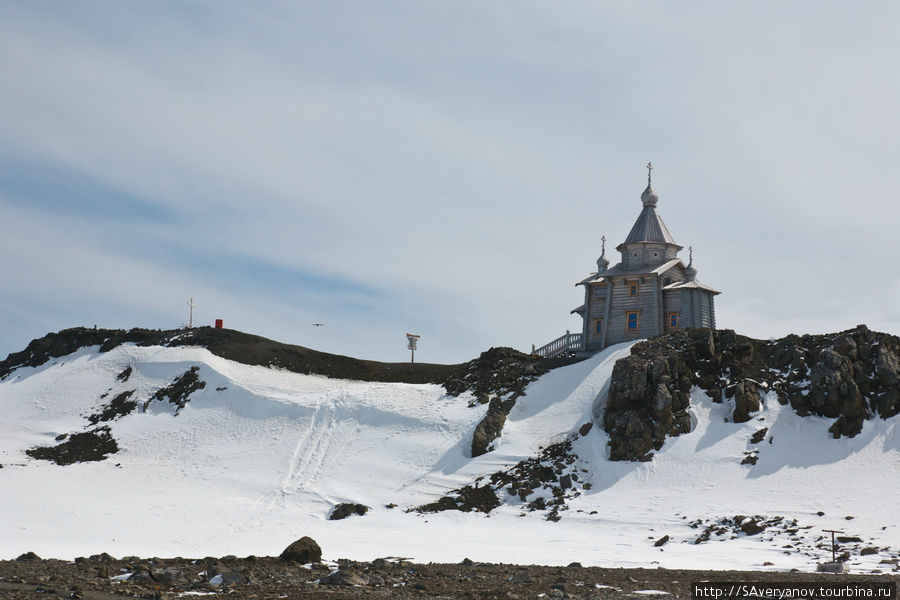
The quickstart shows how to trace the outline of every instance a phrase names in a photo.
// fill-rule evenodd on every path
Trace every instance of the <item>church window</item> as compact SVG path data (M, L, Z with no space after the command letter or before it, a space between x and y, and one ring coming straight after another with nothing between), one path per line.
M674 329L679 327L679 312L670 312L669 315L669 324L670 328Z
M627 283L629 292L629 296L637 296L639 289L639 283L636 281L631 281Z
M634 330L638 329L639 323L639 314L637 311L627 312L627 330Z
M600 333L602 333L603 323L603 319L601 318L595 320L595 332L599 334Z

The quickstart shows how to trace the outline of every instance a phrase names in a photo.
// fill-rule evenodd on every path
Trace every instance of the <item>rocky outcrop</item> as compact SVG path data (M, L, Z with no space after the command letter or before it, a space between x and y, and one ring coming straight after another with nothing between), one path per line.
M471 457L477 457L491 450L491 445L500 435L507 416L519 397L524 396L527 385L551 369L578 361L572 358L548 359L522 353L511 348L499 347L483 352L479 357L460 366L459 370L443 384L448 395L457 396L465 392L471 392L475 399L472 405L488 403L489 407L483 419L475 428L471 446Z
M39 446L28 449L24 452L32 458L40 460L48 460L62 466L73 464L77 462L89 462L105 460L109 455L118 452L119 448L117 443L111 434L108 426L102 426L86 432L60 435L57 440L65 440L54 446Z
M204 381L200 380L198 374L199 370L199 366L192 366L169 385L158 390L144 405L144 411L152 401L167 401L175 406L175 416L186 406L192 393L205 388L206 384Z
M520 394L516 392L507 399L502 401L499 397L491 398L486 415L476 427L472 437L471 454L473 458L487 453L491 448L492 442L500 436L506 418Z
M329 520L341 520L353 515L363 516L368 512L369 507L362 504L354 503L340 503L334 507L328 517Z
M649 460L654 449L659 449L667 436L685 433L691 430L690 417L686 410L689 402L691 379L684 362L677 356L655 356L648 358L633 355L619 360L614 366L604 420L604 428L610 435L610 456L612 460Z
M610 435L610 457L614 460L648 460L666 437L687 432L691 425L686 412L688 393L692 386L699 386L716 402L733 401L732 422L747 422L760 410L762 397L770 393L782 404L789 404L801 416L812 414L836 419L829 430L834 437L854 436L861 431L864 420L875 417L888 418L900 413L900 337L872 331L862 324L854 329L834 334L791 336L771 341L754 340L727 330L692 329L669 333L634 345L631 356L617 362L614 368L603 426Z

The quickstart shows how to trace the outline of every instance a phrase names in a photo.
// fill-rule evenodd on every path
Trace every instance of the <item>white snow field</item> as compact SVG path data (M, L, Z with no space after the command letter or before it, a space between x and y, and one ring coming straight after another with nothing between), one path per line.
M854 556L849 566L855 573L888 568L878 561L898 556L900 542L900 418L870 420L855 439L830 439L827 418L799 417L771 397L750 423L726 423L733 406L713 403L699 390L692 395L693 432L668 441L650 463L609 462L606 435L599 425L572 445L591 489L572 501L557 523L511 499L489 514L450 512L423 514L405 511L537 453L540 446L564 439L590 419L600 420L614 361L631 351L625 343L577 364L554 370L529 386L510 414L494 452L470 459L471 434L487 407L469 407L469 396L447 397L440 386L344 381L244 365L216 357L205 349L121 346L104 354L90 347L35 368L19 368L0 384L0 560L31 550L42 556L68 559L105 551L117 556L275 555L303 534L318 540L327 559L402 556L421 562L456 562L466 557L477 561L558 565L573 562L600 566L734 569L811 570L831 554L824 549L823 529L839 529L881 550L873 556ZM90 429L86 418L116 394L132 389L139 404L195 364L205 385L175 417L173 406L159 401L108 424L121 450L103 461L62 466L30 458L23 451L38 445L54 445L56 435ZM695 519L714 520L739 514L798 521L796 534L713 535L708 543L693 544L701 530L689 526ZM366 515L329 522L328 512L339 502L363 503L373 509ZM750 445L749 437L762 426L770 429L765 443ZM739 464L749 449L759 449L757 465ZM115 377L130 365L134 372L124 384ZM659 549L652 543L665 534L671 540ZM793 541L804 551L782 547Z

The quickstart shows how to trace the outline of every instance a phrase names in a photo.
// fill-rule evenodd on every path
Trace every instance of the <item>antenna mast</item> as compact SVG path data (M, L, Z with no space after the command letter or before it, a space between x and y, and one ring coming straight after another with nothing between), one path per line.
M193 298L190 298L188 302L186 303L190 306L189 312L189 321L188 328L192 328L192 318L193 310L196 306L196 305Z

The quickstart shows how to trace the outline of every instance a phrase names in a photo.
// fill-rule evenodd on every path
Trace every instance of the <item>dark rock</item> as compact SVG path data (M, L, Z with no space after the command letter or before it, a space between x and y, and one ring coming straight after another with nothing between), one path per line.
M741 423L749 421L751 417L751 413L758 412L760 408L760 398L758 385L753 380L743 380L736 385L734 394L735 404L732 419L734 423Z
M583 437L587 435L591 430L593 426L593 422L587 422L583 424L582 424L580 428L579 429L579 435Z
M654 544L655 547L660 547L664 545L669 542L670 538L669 534L664 536L655 541Z
M121 382L127 382L131 375L133 371L132 367L128 365L121 373L116 376L117 380Z
M104 551L103 553L92 555L88 558L88 560L96 562L110 563L115 561L116 559Z
M309 563L317 563L321 562L322 552L318 544L311 537L305 536L292 543L281 553L280 557L286 561L304 564Z
M461 565L466 566L472 566L476 563L470 559L466 557L460 563Z
M741 524L740 531L748 535L755 535L760 533L765 530L765 525L760 524L754 519L749 519Z
M352 515L365 515L370 508L362 504L346 503L342 503L335 506L327 518L330 520L338 520L343 519Z
M835 540L839 543L860 543L864 540L857 536L836 536Z
M31 551L27 552L22 554L14 560L21 562L32 561L38 561L42 559L35 553Z
M134 394L135 390L129 390L121 393L114 397L112 401L105 405L100 413L89 415L88 420L93 426L100 422L111 421L131 413L137 408L137 402L128 399Z
M89 462L105 460L111 454L118 452L119 448L115 440L112 436L108 426L103 426L90 431L71 434L66 441L55 446L39 446L25 450L27 455L35 459L52 461L63 466L79 462Z
M487 413L480 423L476 426L473 436L471 450L472 458L488 453L490 444L500 435L508 413L514 407L518 394L513 396L502 402L498 396L491 399Z
M865 547L860 550L860 555L864 556L878 554L879 552L879 548L875 547Z
M158 390L154 394L145 404L145 409L153 400L162 401L166 400L176 407L175 413L176 417L182 409L188 404L190 395L194 392L205 388L206 384L204 381L200 380L198 374L199 370L199 366L192 366L186 371L174 380L167 386Z
M750 443L755 444L762 442L765 437L766 433L768 432L768 428L763 428L758 430L752 435L750 439Z

